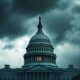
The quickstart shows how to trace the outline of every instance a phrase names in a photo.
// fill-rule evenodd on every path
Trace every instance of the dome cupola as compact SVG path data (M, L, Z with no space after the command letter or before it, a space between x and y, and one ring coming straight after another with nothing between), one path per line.
M39 23L37 27L38 27L38 31L37 32L31 39L29 43L30 44L34 44L37 43L35 44L39 43L50 44L51 44L51 43L48 37L44 34L42 30L41 17L39 17Z

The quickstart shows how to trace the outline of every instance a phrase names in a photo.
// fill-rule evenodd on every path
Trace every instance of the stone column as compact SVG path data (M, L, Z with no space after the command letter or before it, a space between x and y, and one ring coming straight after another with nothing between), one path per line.
M33 80L32 79L31 73L32 75L31 71L29 75L29 80Z
M59 74L60 80L63 80L63 75L61 74Z
M47 72L45 72L44 76L45 74L45 80L47 80Z
M47 80L50 80L50 72L47 72Z
M50 80L52 80L52 76L53 76L51 71L50 74Z
M58 73L56 73L56 80L58 80Z
M37 71L36 76L36 80L39 80L39 75Z
M43 80L44 80L45 76L44 77L45 73L44 71L43 74Z
M30 80L30 71L28 74L29 79L27 80Z
M52 80L54 80L54 75L52 71L51 75L52 73Z
M25 75L25 80L28 80L28 71Z
M33 60L32 59L32 55L30 59L31 59L31 63Z
M57 73L58 80L61 79L59 77L59 73Z
M52 79L56 80L56 73L54 73L54 78Z
M35 80L35 72L33 72L33 80Z
M34 80L36 80L36 72L34 72Z
M15 74L14 78L15 76L15 80L17 80L17 74Z
M41 74L41 80L43 80L43 71Z

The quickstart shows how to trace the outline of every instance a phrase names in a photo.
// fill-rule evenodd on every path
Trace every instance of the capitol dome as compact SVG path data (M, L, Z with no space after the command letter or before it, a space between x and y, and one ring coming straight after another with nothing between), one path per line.
M51 42L48 37L44 34L42 30L41 17L39 17L39 23L37 27L38 27L38 31L37 31L36 35L33 36L30 41L29 44L42 43L47 44L51 44Z
M30 66L41 65L49 67L49 65L52 66L56 67L56 54L53 53L54 48L53 47L50 40L49 39L43 32L42 27L41 21L41 17L39 17L39 23L37 27L38 27L38 31L37 32L31 39L26 49L26 54L24 56L24 66Z

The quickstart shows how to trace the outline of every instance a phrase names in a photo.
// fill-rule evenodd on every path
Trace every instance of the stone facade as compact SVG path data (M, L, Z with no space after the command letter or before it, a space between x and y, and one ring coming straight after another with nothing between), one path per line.
M54 49L51 43L51 42L47 36L43 33L41 21L41 17L39 17L39 23L37 27L38 27L38 31L37 32L31 39L28 46L27 46L26 50L27 50L25 55L24 56L24 66L23 64L22 68L18 68L14 69L10 68L10 66L8 65L4 65L6 66L2 69L0 69L0 80L73 80L73 77L79 75L80 73L80 69L73 68L75 67L73 65L69 65L69 67L65 69L61 68L59 68L56 64L56 55L57 54L53 53Z

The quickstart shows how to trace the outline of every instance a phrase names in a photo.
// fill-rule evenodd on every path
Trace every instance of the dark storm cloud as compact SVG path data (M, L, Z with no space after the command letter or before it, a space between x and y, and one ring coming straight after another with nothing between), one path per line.
M3 0L0 0L0 38L5 37L12 38L10 39L15 38L16 38L20 36L25 35L25 33L27 33L29 27L27 28L28 25L26 23L26 28L21 24L23 21L21 17L22 15L23 17L28 19L37 15L48 11L54 8L56 4L56 2L59 0L5 0L7 1ZM15 20L12 20L13 19Z
M78 45L80 46L80 29L76 30L73 30L69 31L67 35L66 36L66 40L64 41L71 43L75 45L75 46Z
M58 12L56 11L52 13L50 17L50 15L47 15L47 17L43 19L45 19L44 22L45 20L44 24L45 23L49 33L51 34L49 35L52 35L51 37L55 39L56 43L57 42L60 42L64 40L66 33L66 32L72 28L71 22L73 19L74 18L73 15L66 12ZM56 36L55 38L54 37L54 35L53 35L54 33Z
M8 37L12 39L15 38L19 37L26 34L27 33L29 28L28 24L27 23L25 28L22 24L24 24L22 18L20 18L21 14L22 13L27 15L23 15L26 19L27 17L25 16L29 16L28 15L32 17L32 16L37 15L42 13L47 12L50 10L52 10L57 7L58 8L59 8L55 13L55 9L52 14L49 13L44 19L46 27L47 26L48 26L47 29L48 29L50 34L54 34L52 33L56 34L55 40L56 42L60 42L60 41L64 40L64 38L66 34L66 32L72 28L71 22L73 19L73 14L70 14L66 11L61 11L61 13L59 9L61 8L65 8L69 6L71 0L65 1L67 0L33 0L35 1L31 0L5 0L7 1L1 0L0 3L0 38L4 37ZM54 36L52 36L53 38L54 40Z
M78 13L79 15L80 11L80 5L75 5L72 9L72 10L74 13Z
M11 11L11 4L10 6L11 2L6 2L9 0L3 1L5 0L0 0L0 26L1 24L5 24L5 23L9 18Z
M19 12L24 14L25 13L28 15L34 15L43 13L48 11L52 9L56 6L57 1L60 1L58 0L14 0L14 11L15 9L18 13L19 10Z
M66 43L67 42L75 45L76 47L76 45L80 46L80 36L79 38L80 34L80 21L79 23L80 19L80 18L76 18L75 20L75 15L74 14L63 11L57 11L59 12L55 11L54 12L53 11L51 15L46 15L48 16L43 18L45 19L43 20L46 27L45 28L46 31L50 36L52 40L52 43L56 45L56 44L65 42Z
M12 4L11 0L5 0L7 1L1 0L0 3L0 38L5 37L14 38L23 34L24 34L24 30L26 30L21 26L20 19L19 21L18 16L14 16L12 10Z
M27 33L27 27L25 27L23 26L21 21L19 19L9 20L9 18L7 22L6 20L6 23L2 25L0 25L0 38L9 37L7 38L14 39L23 35Z
M71 5L71 0L59 0L59 2L58 2L56 7L60 9L65 10L68 6L69 8L70 3Z

